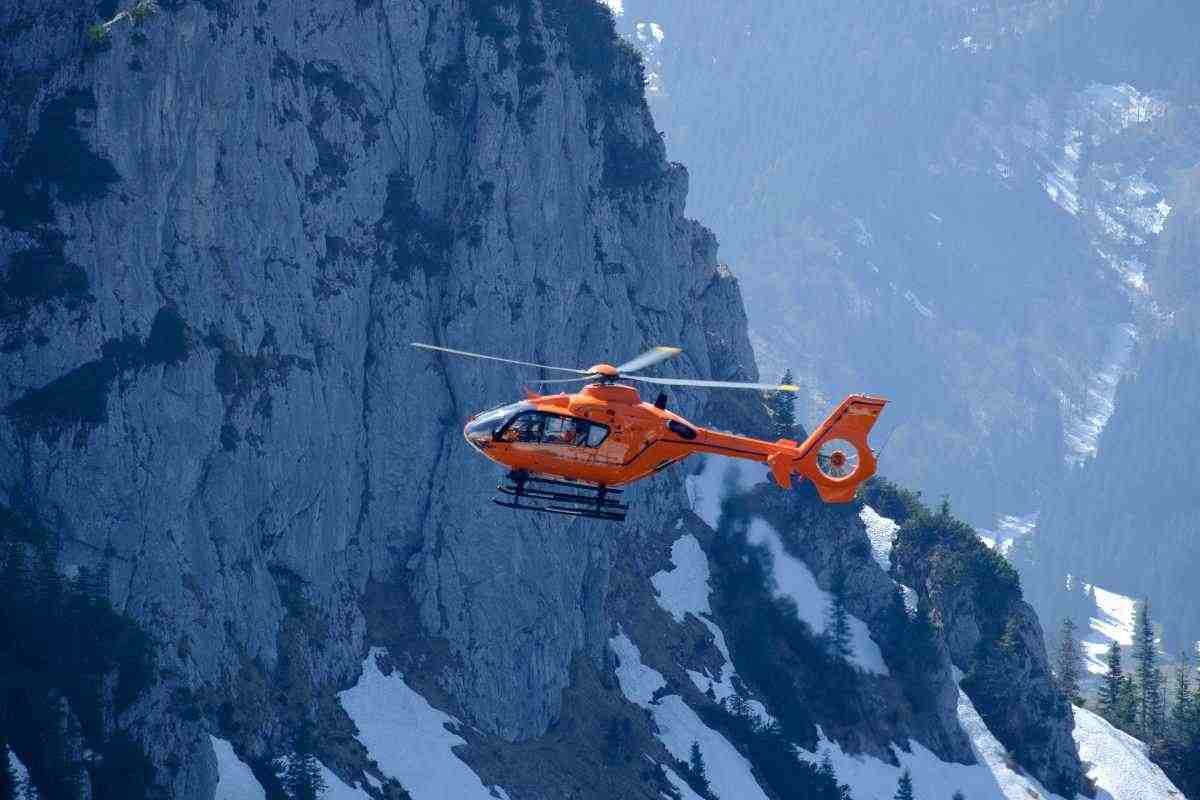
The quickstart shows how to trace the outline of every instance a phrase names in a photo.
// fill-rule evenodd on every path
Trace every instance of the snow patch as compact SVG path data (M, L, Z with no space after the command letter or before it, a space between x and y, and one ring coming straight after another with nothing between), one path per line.
M1007 557L1018 539L1030 536L1036 529L1038 518L1038 511L1022 515L1006 514L998 515L996 521L994 529L979 529L976 534L988 547Z
M1094 83L1082 93L1089 113L1093 120L1101 122L1108 128L1110 133L1118 133L1131 126L1147 123L1166 115L1166 103L1148 94L1144 94L1128 83L1113 85Z
M1111 796L1115 800L1167 800L1171 798L1183 799L1183 794L1175 787L1158 766L1149 761L1145 744L1115 728L1102 718L1087 709L1074 707L1075 725L1073 735L1089 778L1095 781L1097 788Z
M769 474L766 465L754 463L740 463L727 458L703 456L700 471L685 478L685 486L692 510L714 530L718 530L721 513L721 501L726 490L726 481L730 482L737 492L744 492L756 484L766 480Z
M1090 591L1095 603L1098 615L1090 618L1089 628L1080 643L1086 662L1088 673L1092 675L1104 675L1107 671L1107 652L1113 640L1124 647L1132 646L1134 638L1134 625L1136 601L1132 598L1093 585L1084 585Z
M1060 796L1047 791L1036 779L1013 770L1008 766L1005 748L988 729L967 695L959 690L957 714L960 725L969 738L978 763L969 765L944 762L916 741L909 741L911 753L892 747L900 766L893 766L872 757L848 755L821 733L821 742L815 753L799 750L801 757L816 764L827 753L840 781L848 784L856 800L892 800L900 774L906 769L910 770L916 798L946 798L959 791L972 800L1064 800ZM1183 797L1147 758L1144 745L1117 730L1091 712L1076 707L1074 737L1086 769L1106 800L1166 800Z
M795 601L799 618L817 633L824 632L831 596L820 588L808 567L799 559L787 553L777 532L768 523L756 518L750 525L747 538L751 544L765 546L771 556L775 595L788 597ZM852 615L848 615L851 634L852 662L866 671L887 676L889 672L878 645L871 639L869 630L863 622Z
M623 0L601 0L602 3L610 9L615 16L619 17L624 14L624 9Z
M695 793L687 783L672 769L662 764L661 766L669 781L679 794L681 800L704 800L699 795Z
M665 34L664 30L660 24L656 22L638 22L635 26L635 31L639 40L644 41L652 41L657 44L661 44L665 38Z
M670 694L652 703L653 692L666 685L661 674L642 663L639 648L622 631L608 642L618 660L617 677L623 693L632 702L651 712L658 730L657 737L676 760L687 762L693 742L698 745L705 763L709 783L717 796L742 800L767 800L766 795L754 779L749 762L720 734L707 727L678 694Z
M673 570L659 572L650 578L657 592L656 599L659 605L681 624L689 612L705 625L713 636L715 645L724 659L720 674L715 678L687 669L689 676L699 691L706 692L711 688L718 703L737 694L732 680L736 673L723 632L708 616L712 614L709 599L710 591L710 571L706 557L697 539L692 534L686 534L675 541L672 546ZM747 700L747 706L764 724L773 721L763 705L755 700Z
M906 585L897 583L901 591L904 604L907 611L911 614L916 614L919 607L919 596L915 590Z
M910 290L905 290L904 296L919 314L927 318L931 319L935 316L933 311L927 306L923 304L917 296Z
M672 544L671 559L675 569L660 571L650 578L658 594L656 599L659 605L674 617L677 622L682 623L687 613L697 615L712 613L709 602L710 586L710 572L707 559L697 539L692 534L685 534Z
M892 750L900 765L893 766L872 757L846 755L835 742L825 739L823 733L816 754L800 750L800 756L816 764L827 753L840 781L848 784L855 800L893 800L900 774L906 769L911 773L915 796L922 798L946 798L959 791L972 800L1036 800L1059 797L1045 791L1036 780L1016 773L1007 766L1003 747L988 730L967 696L959 690L958 721L971 742L978 764L968 765L944 762L918 742L909 740L910 753L893 746Z
M326 788L325 792L321 796L322 800L374 800L362 787L347 785L335 774L321 763L321 772Z
M356 685L337 696L359 731L357 738L367 749L384 775L399 781L415 800L494 800L494 796L473 771L454 753L453 748L465 745L466 741L446 727L461 727L459 720L431 706L423 697L408 686L397 670L386 676L379 669L377 659L384 651L374 647L364 661L362 676Z
M1115 327L1110 336L1109 346L1100 368L1089 379L1082 402L1074 402L1060 392L1059 397L1063 410L1064 424L1064 435L1067 447L1066 460L1070 466L1079 466L1087 459L1095 456L1100 435L1114 412L1117 387L1127 369L1137 337L1137 331L1133 324L1124 323Z
M209 736L217 762L218 778L214 800L265 800L265 791L253 774L249 766L238 758L230 742L221 738Z
M31 782L28 770L24 764L10 746L5 747L9 772L14 781L12 788L12 800L40 800L41 795Z
M859 515L860 519L863 523L871 545L872 553L876 561L885 572L890 572L891 567L890 556L893 545L894 536L899 529L899 525L894 520L881 516L870 506L864 505Z

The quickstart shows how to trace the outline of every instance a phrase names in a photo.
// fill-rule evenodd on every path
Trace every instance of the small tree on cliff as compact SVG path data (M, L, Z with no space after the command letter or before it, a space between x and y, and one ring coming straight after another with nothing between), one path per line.
M1144 739L1148 741L1161 735L1165 714L1161 672L1159 668L1156 638L1148 599L1144 599L1138 604L1135 619L1135 647L1136 677L1138 694L1137 717L1138 729Z
M894 800L914 800L914 791L910 771L906 768L899 778L896 792L894 796Z
M1180 656L1171 714L1173 732L1181 739L1186 738L1196 713L1196 697L1191 684L1191 673L1193 669L1190 656L1187 651L1182 651Z
M319 800L328 788L323 779L321 765L315 754L316 738L314 727L310 722L304 721L295 739L294 750L291 756L280 760L279 765L281 774L280 779L283 787L290 800Z
M691 747L689 755L688 771L692 780L690 784L697 788L698 793L706 795L711 792L710 785L707 778L705 765L703 757L699 747L698 742L694 741Z
M839 559L836 563L831 583L831 597L827 615L826 635L829 643L830 654L841 661L848 661L853 655L848 611L846 605L846 572L843 562Z
M1059 685L1069 701L1075 705L1082 705L1083 701L1079 691L1079 667L1081 659L1078 643L1075 636L1075 623L1068 617L1063 620L1060 632L1060 640L1056 671Z
M1122 669L1121 650L1119 643L1114 640L1110 645L1106 658L1107 668L1100 690L1100 707L1101 713L1110 723L1117 724L1118 710L1120 704L1123 675Z
M767 400L767 405L771 420L772 434L775 439L789 439L794 440L799 438L795 412L795 402L794 393L787 391L777 391L769 394ZM780 384L791 385L794 379L790 369L784 371Z

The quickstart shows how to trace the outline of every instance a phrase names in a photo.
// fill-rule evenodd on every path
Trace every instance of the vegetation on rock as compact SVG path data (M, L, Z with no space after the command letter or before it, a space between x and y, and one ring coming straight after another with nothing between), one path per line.
M138 740L123 726L122 715L155 680L156 644L128 616L113 609L108 598L108 570L80 568L75 578L64 578L58 571L59 544L56 534L32 522L12 508L0 505L0 630L0 731L7 731L8 743L28 767L32 781L44 797L75 797L87 785L94 800L143 797L153 781L153 770Z

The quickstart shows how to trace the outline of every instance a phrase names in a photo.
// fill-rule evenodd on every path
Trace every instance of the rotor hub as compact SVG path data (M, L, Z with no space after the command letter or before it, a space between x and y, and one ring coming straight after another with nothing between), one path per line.
M588 372L610 380L615 379L620 376L617 368L609 364L603 363L595 365L588 369Z

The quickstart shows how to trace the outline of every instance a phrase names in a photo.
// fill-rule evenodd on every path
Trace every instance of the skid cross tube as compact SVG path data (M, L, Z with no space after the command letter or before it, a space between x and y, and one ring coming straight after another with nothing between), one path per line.
M610 521L623 521L629 506L607 496L611 494L619 495L621 491L602 486L565 481L530 477L528 473L512 472L507 476L513 483L498 485L498 491L512 497L512 501L493 497L494 504L517 510L581 517ZM570 488L571 492L559 491L553 488L542 488L543 486ZM532 499L535 503L521 503Z

